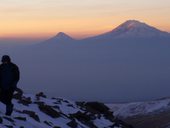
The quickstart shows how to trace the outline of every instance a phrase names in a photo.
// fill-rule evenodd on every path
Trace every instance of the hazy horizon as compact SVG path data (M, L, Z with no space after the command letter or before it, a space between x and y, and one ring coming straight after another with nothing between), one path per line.
M61 31L66 33L76 38L81 38L99 34L105 32L114 28L125 21L131 19L135 19L152 25L162 30L170 32L170 24L169 20L170 6L170 0L156 0L158 1L152 0L149 1L145 0L142 1L138 0L118 0L109 0L105 1L101 0L85 0L87 1L72 0L70 3L70 0L35 0L24 1L22 0L6 0L0 2L0 13L1 17L0 32L0 37L16 38L14 37L26 38L30 37L35 38L40 38L44 37L47 38Z
M39 43L51 38L55 36L59 33L62 32L68 35L74 39L79 40L95 36L108 32L114 29L125 22L129 20L135 20L137 19L127 19L127 20L119 24L111 29L106 30L106 31L93 34L87 33L83 36L75 36L77 35L67 33L63 31L59 31L54 34L50 35L46 35L39 37L33 37L29 36L29 37L24 36L26 37L21 36L13 37L0 37L0 44L2 44L3 42L3 44L7 43L12 44L19 44L26 43L30 44ZM158 29L162 31L164 31L170 33L169 31L159 29L159 28L156 29ZM149 25L153 27L157 28L156 27L150 24L147 25ZM139 21L145 23L147 24L146 22L142 21ZM138 21L140 20L137 20Z

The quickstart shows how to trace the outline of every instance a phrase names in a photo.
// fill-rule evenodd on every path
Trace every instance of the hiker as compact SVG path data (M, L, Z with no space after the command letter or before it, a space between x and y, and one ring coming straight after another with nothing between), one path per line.
M2 64L0 66L0 101L6 105L6 112L5 114L9 116L11 115L13 111L13 107L14 105L12 103L13 94L16 88L17 88L17 84L19 80L20 75L19 71L18 66L11 62L11 60L9 56L8 55L4 55L3 57L2 55L2 61L1 59Z

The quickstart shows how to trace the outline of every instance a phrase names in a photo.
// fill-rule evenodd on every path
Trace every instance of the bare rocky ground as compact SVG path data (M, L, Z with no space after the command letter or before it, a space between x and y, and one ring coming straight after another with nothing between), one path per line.
M22 90L18 89L14 96L14 98L13 102L15 107L12 116L5 116L4 113L4 106L0 104L0 127L3 128L133 128L132 126L119 119L115 118L113 115L113 113L105 104L97 102L76 102L70 101L60 98L48 98L45 94L41 92L35 95L29 94L24 94Z

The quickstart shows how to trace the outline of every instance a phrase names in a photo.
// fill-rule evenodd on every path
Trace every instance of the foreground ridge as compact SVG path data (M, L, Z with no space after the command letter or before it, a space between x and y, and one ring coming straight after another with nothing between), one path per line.
M15 127L16 128L132 128L132 126L127 124L124 122L118 119L113 116L113 112L111 112L109 108L102 103L96 102L74 102L60 98L47 98L47 96L42 92L39 93L35 95L28 94L24 94L22 90L18 89L14 95L14 99L13 102L15 106L13 115L11 117L7 116L5 116L3 112L0 112L0 127L7 128L11 128ZM1 105L1 110L3 110L3 105Z

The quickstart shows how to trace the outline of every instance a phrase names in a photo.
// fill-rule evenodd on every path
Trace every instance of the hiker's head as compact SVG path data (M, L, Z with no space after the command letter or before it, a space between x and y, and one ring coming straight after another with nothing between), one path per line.
M11 61L10 57L7 55L3 55L1 61L3 63L10 63Z

